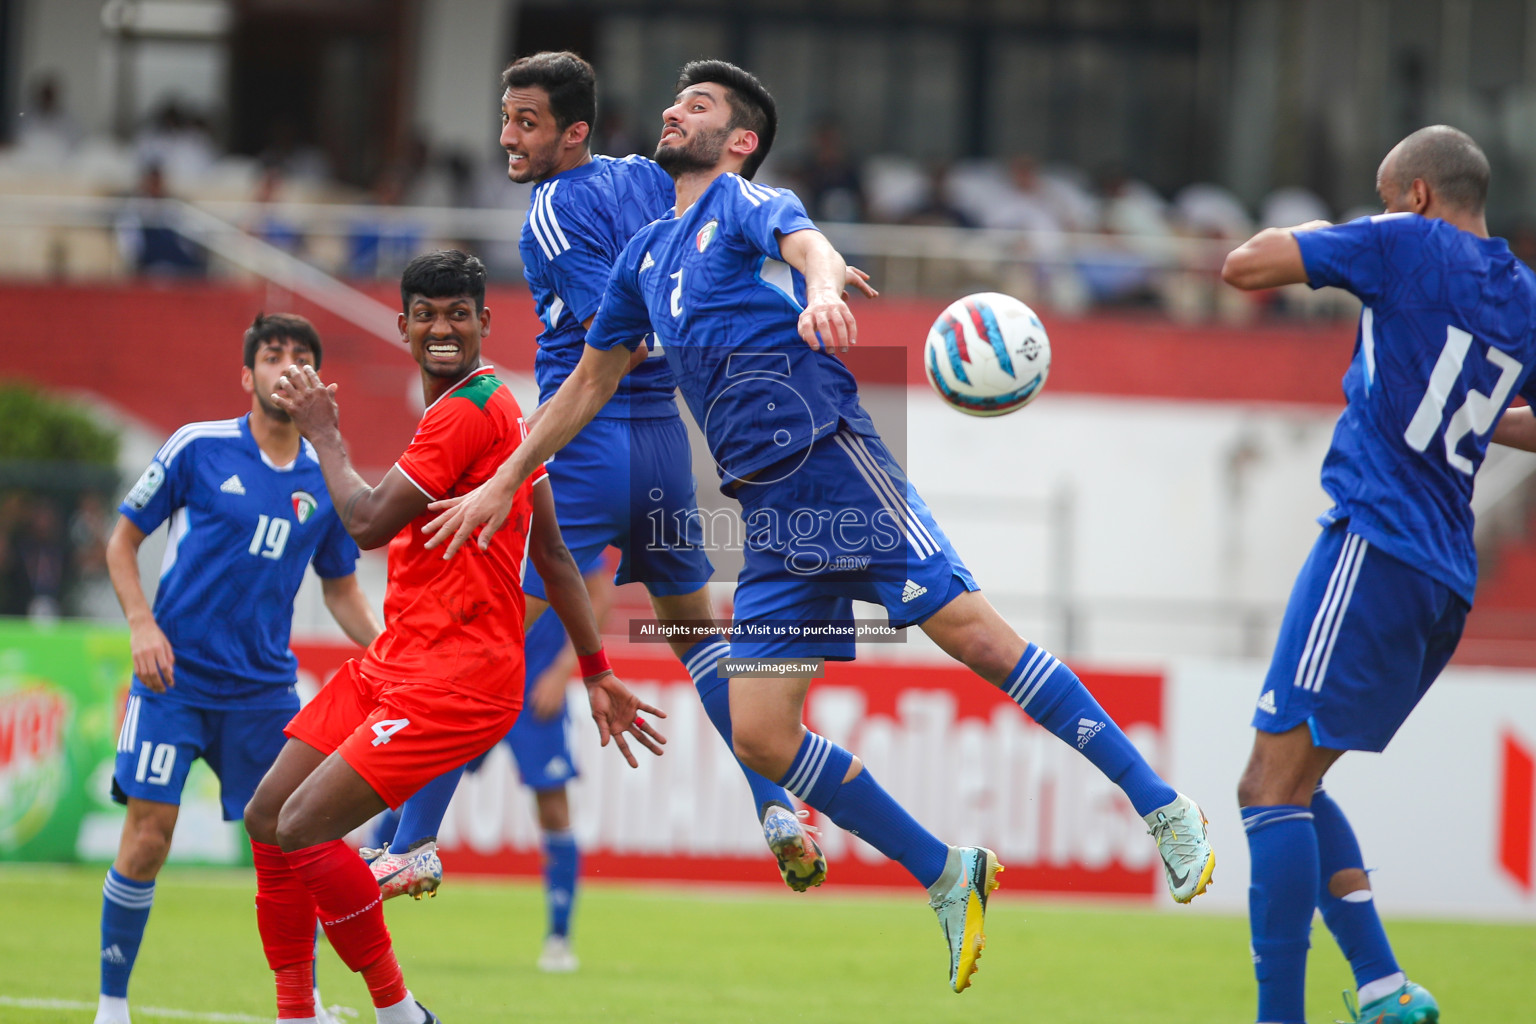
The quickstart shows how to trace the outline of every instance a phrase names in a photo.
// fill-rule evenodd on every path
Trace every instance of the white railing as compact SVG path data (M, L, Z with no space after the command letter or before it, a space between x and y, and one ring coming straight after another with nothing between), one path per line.
M129 216L142 223L173 228L229 265L262 278L309 301L390 344L401 345L394 310L309 263L249 233L205 209L177 200L126 200L96 197L0 195L0 225L67 228L99 228L117 230Z
M876 273L878 285L891 294L952 291L957 287L996 287L1068 312L1088 308L1101 299L1105 274L1159 300L1171 313L1188 318L1244 312L1252 303L1218 286L1218 270L1231 244L1215 240L1169 236L1134 236L828 222L822 228L850 260ZM306 272L278 263L231 239L235 232L275 239L280 232L297 245L304 262L334 274L392 277L400 268L387 258L365 269L348 265L348 247L358 238L372 235L386 246L423 248L454 242L491 253L492 272L516 278L521 269L516 244L526 212L522 209L415 207L317 203L203 200L187 203L85 195L0 193L0 226L23 226L60 235L35 248L34 266L0 265L0 272L37 277L55 274L46 255L70 244L69 231L93 230L110 240L125 217L163 209L165 218L187 222L188 235L242 248L233 259L215 248L217 256L245 270L258 259L265 269L251 271L278 280L308 280ZM107 271L118 276L130 270L120 259ZM222 222L217 229L206 217Z

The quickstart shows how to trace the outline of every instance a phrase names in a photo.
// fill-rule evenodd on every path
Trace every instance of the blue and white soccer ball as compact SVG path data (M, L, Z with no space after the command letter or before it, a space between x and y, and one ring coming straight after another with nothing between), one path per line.
M978 416L996 416L1018 409L1032 401L1042 390L1050 368L1051 352L1047 334L1038 316L1025 303L1002 293L984 292L965 296L948 306L931 327L925 343L924 366L929 383L944 401L961 412Z

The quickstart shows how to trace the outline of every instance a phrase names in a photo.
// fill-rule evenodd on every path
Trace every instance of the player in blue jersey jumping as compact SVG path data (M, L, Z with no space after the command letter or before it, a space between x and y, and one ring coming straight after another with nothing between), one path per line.
M833 352L854 342L855 321L844 300L846 263L814 225L793 193L750 181L772 143L778 117L773 99L753 75L723 61L698 61L683 68L676 103L666 110L655 159L675 180L676 207L638 232L618 256L579 362L561 389L540 409L528 440L489 483L428 525L453 551L479 526L481 543L501 522L516 484L588 423L615 390L642 338L653 331L720 470L722 488L744 507L745 564L737 583L731 658L852 658L852 633L807 639L806 629L851 628L851 600L882 604L894 626L920 625L946 652L1004 691L1043 726L1073 745L1123 789L1156 837L1174 899L1186 903L1207 886L1215 863L1199 808L1158 776L1068 667L1015 632L988 603L858 402L856 381ZM855 756L801 725L809 678L765 679L739 669L728 687L735 751L744 762L904 866L927 890L946 936L949 984L958 993L968 985L980 954L985 903L1001 867L989 849L950 847L921 826L885 792Z
M547 466L563 536L584 576L600 572L605 546L614 545L622 554L615 581L644 583L659 621L690 624L692 636L670 643L695 683L711 722L730 743L731 722L726 681L715 668L730 646L713 627L707 584L714 570L704 552L688 438L674 399L675 382L665 360L642 353L614 392ZM669 212L675 199L672 178L653 161L638 156L616 159L590 153L589 132L595 117L595 77L587 62L569 52L547 52L521 58L503 71L502 136L511 181L536 183L519 243L526 276L541 323L535 367L542 402L552 398L576 366L616 257L636 231ZM524 714L507 738L525 783L534 789L544 839L551 928L540 964L552 971L576 966L565 937L578 867L564 784L576 774L566 736L563 678L545 671L562 650L566 637L554 617L544 616L543 583L530 564L524 582L529 599L528 678L558 688L557 714L534 714ZM758 817L786 884L798 892L823 883L827 864L782 787L744 767ZM405 805L391 847L403 855L372 862L389 895L410 848L434 837L462 771L454 771L426 788ZM658 522L669 532L651 536Z
M350 639L366 647L382 629L355 579L358 549L339 522L313 449L270 396L284 370L294 363L321 364L321 341L310 322L293 314L258 315L244 336L243 388L251 397L251 412L237 419L187 424L171 436L124 500L106 552L110 575L129 625L134 676L117 746L111 795L128 808L118 852L105 881L101 933L101 988L96 1024L129 1024L127 987L153 901L155 879L169 852L185 779L194 759L203 758L219 779L223 817L235 821L286 741L283 730L300 706L295 688L297 663L288 645L296 592L309 565L320 575L326 607ZM137 556L144 538L169 519L169 537L152 611L141 586Z
M1359 846L1347 818L1322 786L1322 777L1345 750L1382 751L1446 664L1457 645L1474 593L1477 569L1471 502L1474 477L1496 423L1513 396L1536 397L1528 375L1536 360L1536 279L1500 239L1489 239L1484 217L1490 165L1474 141L1457 129L1437 125L1410 134L1387 154L1376 176L1386 213L1336 226L1321 222L1261 232L1228 256L1222 276L1238 288L1257 289L1297 283L1345 288L1363 303L1353 360L1342 381L1347 404L1322 467L1322 484L1335 505L1318 520L1324 528L1294 586L1254 716L1255 742L1238 794L1251 853L1250 924L1259 995L1257 1020L1271 1024L1303 1022L1308 931L1317 908L1353 967L1357 988L1351 1019L1379 1024L1413 1024L1440 1019L1434 998L1401 971L1377 914Z

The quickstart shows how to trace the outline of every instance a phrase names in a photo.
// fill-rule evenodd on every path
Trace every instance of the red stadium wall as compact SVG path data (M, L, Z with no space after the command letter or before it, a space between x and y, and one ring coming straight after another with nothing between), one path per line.
M48 386L96 392L166 434L188 421L228 417L246 405L238 389L239 337L257 311L291 310L313 318L325 343L324 376L339 383L345 426L359 464L371 468L388 467L410 438L419 414L411 399L414 366L403 351L306 302L257 287L204 284L165 286L136 283L117 286L0 285L0 299L13 309L64 314L37 318L39 336L14 327L10 344L0 346L0 378L21 378ZM1137 318L1050 319L1053 348L1050 391L1186 399L1341 404L1339 380L1350 358L1354 327L1336 322L1319 327L1191 327ZM928 327L943 305L936 300L855 301L862 345L904 347L907 383L923 383L920 352ZM538 324L525 289L503 286L489 295L494 324L484 350L490 359L515 371L530 372ZM392 309L398 305L398 293L380 285L371 292ZM860 359L854 368L889 380L889 369L880 374Z
M1000 691L984 686L958 665L863 663L834 664L811 691L806 724L863 758L871 771L920 821L951 843L989 845L1008 868L1003 882L1010 891L1150 898L1164 889L1160 864L1143 824L1118 790L1073 749L1028 720ZM666 754L629 770L615 750L599 750L579 685L572 688L572 743L582 775L571 787L573 814L587 877L780 884L753 820L745 781L701 711L691 682L675 657L636 645L614 653L615 669L636 691L668 712ZM541 866L530 804L504 751L498 750L480 773L465 777L439 838L450 873L536 875ZM1168 751L1163 674L1084 672L1088 686L1155 764L1162 764ZM831 863L830 880L837 885L911 887L906 871L817 815L813 819ZM355 649L343 646L297 645L305 681L324 681Z

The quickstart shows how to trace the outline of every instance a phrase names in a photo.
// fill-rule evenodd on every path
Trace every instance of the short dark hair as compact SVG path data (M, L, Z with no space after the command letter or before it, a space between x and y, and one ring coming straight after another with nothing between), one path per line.
M719 60L699 60L688 63L681 69L676 87L678 93L689 87L706 82L714 82L727 87L727 100L732 113L728 129L745 128L754 132L758 138L758 148L746 160L740 172L742 177L751 179L769 153L776 134L778 116L775 102L771 94L755 76L734 64Z
M1445 125L1435 125L1416 130L1398 144L1394 170L1400 188L1407 189L1415 179L1423 179L1446 205L1476 213L1482 212L1486 203L1490 174L1488 158L1471 137L1458 129Z
M550 111L561 131L578 122L586 122L590 127L596 119L596 97L595 74L590 64L577 54L569 51L545 51L517 59L503 70L501 78L503 92L512 88L540 87L548 95Z
M401 281L401 298L403 311L408 312L413 297L438 298L473 297L477 312L484 307L486 268L477 257L455 249L433 251L417 256L405 268Z
M321 367L322 353L321 340L313 324L303 316L289 313L258 313L243 337L243 365L248 368L254 368L256 353L264 343L286 339L308 346L313 356L313 365L317 370Z

